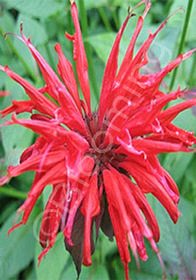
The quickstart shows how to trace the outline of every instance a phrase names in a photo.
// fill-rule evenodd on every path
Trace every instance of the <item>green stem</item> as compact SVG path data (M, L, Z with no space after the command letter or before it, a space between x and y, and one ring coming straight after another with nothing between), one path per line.
M196 53L194 53L194 58L190 73L189 83L188 81L189 86L194 86L195 85L195 81L194 77L196 70Z
M74 34L72 22L72 18L70 9L68 9L67 18L68 16L67 26L68 24L68 33L72 34L73 32ZM70 52L73 53L73 42L71 41L69 41L70 48ZM71 61L75 71L76 71L74 61L73 56L71 56ZM68 0L68 8L70 5L70 1Z
M7 37L6 39L8 44L13 52L19 59L23 65L26 70L34 81L38 80L37 79L36 75L35 74L31 69L28 64L27 64L25 60L18 50L16 48L10 38ZM0 31L3 35L4 33L2 27L0 27Z
M191 12L193 4L193 0L189 0L186 14L184 25L179 47L178 51L178 55L182 52L184 47L186 35L187 33L189 22L191 14ZM175 68L173 74L170 86L170 89L171 91L174 85L177 74L178 68Z
M5 187L0 187L0 194L15 198L22 199L20 200L25 200L27 197L27 193L23 192L24 191L19 191L9 186Z
M112 31L112 28L107 16L105 13L104 8L103 7L99 7L98 10L103 22L105 26L107 31L110 32Z
M44 45L46 51L49 61L50 66L54 69L56 68L56 66L53 59L49 46L47 41Z
M118 31L120 29L120 25L118 16L116 12L115 8L112 8L111 12L112 12L113 19L117 29Z
M84 42L86 53L88 61L89 71L91 74L91 80L93 88L97 102L99 100L99 96L97 84L95 73L93 65L92 52L92 50L88 42ZM83 36L85 39L88 35L88 31L87 16L86 10L84 4L84 0L80 0L79 3L80 12L81 16L81 23L83 32Z
M84 37L87 37L88 35L88 26L87 17L87 13L85 8L84 1L82 0L80 0L79 3L80 12L81 16L81 24Z

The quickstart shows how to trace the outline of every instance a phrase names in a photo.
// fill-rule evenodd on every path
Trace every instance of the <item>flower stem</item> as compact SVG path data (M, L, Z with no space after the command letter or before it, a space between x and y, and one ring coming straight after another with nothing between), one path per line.
M70 9L68 9L67 18L68 18L67 22L68 28L68 33L70 34L74 33L72 22L72 18ZM73 54L73 42L69 40L70 52L71 53ZM76 72L76 68L74 62L73 56L72 54L71 59L70 57L74 70L75 74ZM70 5L70 1L68 0L67 3L68 1L68 6Z
M23 57L14 45L11 39L7 37L6 38L7 42L9 46L13 52L19 59L23 65L26 70L34 81L38 80L37 79L37 78L35 74L28 65ZM4 33L2 27L0 25L0 31L3 35Z
M119 30L120 26L119 19L116 11L115 8L112 8L112 14L114 22L116 26L117 30Z
M54 70L56 67L56 66L53 59L50 49L49 44L48 46L48 42L47 41L44 45L48 58L50 65Z
M89 71L91 74L91 80L95 96L97 101L99 100L99 96L97 84L95 73L93 65L92 52L92 50L88 42L84 42L87 58L88 59ZM86 10L84 4L84 0L80 0L79 3L80 12L81 16L81 23L84 37L85 39L88 35L88 31L87 16Z
M107 31L110 32L112 31L112 28L107 16L105 13L104 8L103 7L99 7L98 10L104 24Z
M189 0L187 10L184 24L181 38L179 47L178 51L178 55L182 52L184 47L186 35L187 33L189 22L191 14L191 12L193 4L193 0ZM175 68L173 74L170 86L170 89L171 91L174 85L177 74L178 68Z
M23 192L24 191L19 191L7 185L7 187L0 187L0 194L2 194L10 197L17 198L23 200L25 200L27 197L27 193Z
M193 62L190 73L190 76L188 84L190 86L194 86L195 84L194 75L195 77L196 67L196 53L194 53L194 57Z

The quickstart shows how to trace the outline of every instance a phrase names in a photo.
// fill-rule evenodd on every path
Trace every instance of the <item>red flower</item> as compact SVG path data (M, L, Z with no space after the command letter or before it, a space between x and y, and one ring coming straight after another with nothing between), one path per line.
M160 71L153 74L143 75L139 72L142 67L148 63L147 52L153 40L166 23L162 24L155 33L150 33L148 38L134 57L133 53L136 40L142 28L144 19L150 7L148 2L143 16L139 17L136 29L118 71L118 61L119 45L124 30L132 14L130 12L117 35L105 69L98 112L91 113L90 91L88 73L88 66L81 34L77 10L75 2L71 0L71 10L76 32L74 35L65 34L69 40L73 41L74 49L74 58L76 62L77 76L85 101L80 100L76 81L71 63L65 57L59 44L55 48L59 56L58 71L62 81L58 77L31 43L25 36L21 27L21 40L26 44L39 66L45 81L45 86L39 90L7 67L0 66L1 70L22 86L29 97L29 101L13 101L12 105L0 112L2 116L12 113L12 120L6 124L18 124L28 128L40 135L32 146L25 150L21 156L19 165L9 167L7 175L1 178L0 185L5 184L9 179L29 170L35 171L35 178L27 199L18 211L24 212L22 222L14 226L11 231L20 225L25 224L39 196L48 184L53 184L53 190L45 209L40 230L40 243L44 249L39 257L39 261L54 244L57 233L60 229L64 234L66 247L73 257L78 273L80 272L81 264L88 265L92 263L91 256L94 250L94 243L92 229L95 223L98 237L99 227L110 238L115 236L120 256L125 268L126 279L128 279L128 263L130 262L129 245L138 263L138 254L143 261L148 258L145 250L144 237L148 239L153 249L161 260L156 244L160 237L159 229L155 216L144 194L152 193L166 209L174 223L178 221L179 213L177 206L179 199L179 193L175 183L167 172L161 166L156 155L165 152L190 152L192 145L196 143L196 139L193 134L177 127L170 122L182 111L196 105L196 98L185 101L167 109L163 109L168 102L176 99L185 93L180 90L166 94L159 90L159 86L166 75L192 54L194 50L179 56ZM24 112L30 112L30 119L17 119L15 115ZM52 98L47 98L46 93Z

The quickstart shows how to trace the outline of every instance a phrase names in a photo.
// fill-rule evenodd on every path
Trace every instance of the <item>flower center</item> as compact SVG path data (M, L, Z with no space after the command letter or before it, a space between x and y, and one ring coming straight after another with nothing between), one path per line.
M89 151L89 155L94 158L96 165L97 165L102 168L107 168L109 164L115 167L117 167L119 163L123 161L126 156L123 154L117 153L117 149L119 146L111 142L110 143L106 145L104 142L105 137L108 126L108 122L105 121L103 126L100 129L98 122L98 115L96 111L95 113L93 113L92 117L86 116L85 119L86 126L88 130L88 140L90 147Z

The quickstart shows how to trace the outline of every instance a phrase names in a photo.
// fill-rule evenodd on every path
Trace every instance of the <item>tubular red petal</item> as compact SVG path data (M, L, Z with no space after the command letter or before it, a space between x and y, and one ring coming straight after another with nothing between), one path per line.
M148 259L148 255L147 255L144 241L143 236L136 223L133 223L132 227L131 231L132 229L133 234L136 244L139 255L141 259L141 260L146 261Z
M143 22L145 17L149 10L151 6L151 5L150 1L147 5L144 13L142 17L141 15L138 20L136 28L130 42L125 55L121 64L116 80L119 81L121 80L121 77L123 77L125 73L126 69L128 66L130 62L133 58L133 54L136 41L140 33L143 26Z
M65 94L69 95L67 92L65 87L59 79L55 72L53 70L48 64L45 60L33 45L31 44L30 39L27 39L24 34L23 31L23 27L21 24L21 36L22 36L21 40L26 44L39 66L46 83L47 87L47 90L50 96L57 100L58 100L58 90L60 89L64 91L66 93Z
M40 236L39 241L43 248L47 248L47 241L49 242L48 246L52 247L54 244L56 236L57 235L60 222L64 207L66 196L66 190L64 184L61 184L53 186L53 190L50 196L46 206L44 212L40 229Z
M160 113L159 118L160 123L165 125L166 124L170 123L179 113L183 111L196 105L196 98L193 98L193 99L185 101L179 104L173 106L167 109Z
M132 185L131 181L127 179L127 177L123 175L120 175L115 169L110 167L113 174L115 174L118 179L119 183L119 184L121 187L121 191L127 210L128 213L132 213L130 214L133 215L134 219L137 223L142 233L146 238L151 239L152 237L152 233L148 226L147 226L146 222L143 217L140 211L140 209L135 200L135 199L130 190Z
M131 260L128 248L127 235L125 230L124 225L121 218L122 218L119 214L118 210L111 205L110 204L108 208L111 220L115 235L117 245L121 260L125 265L129 263Z
M126 169L131 175L137 183L139 187L143 190L148 193L152 193L160 202L165 208L170 216L174 223L176 223L180 214L180 213L177 208L177 207L173 202L171 198L168 193L162 185L157 179L154 174L151 173L147 170L137 164L132 163L131 165L124 162L120 164L120 166Z
M103 173L104 184L106 193L106 197L108 202L108 208L116 239L117 244L121 258L121 259L123 263L127 263L130 261L130 257L128 249L127 236L127 235L131 228L130 221L130 219L129 219L124 205L122 199L118 184L117 178L113 176L112 172L108 170L104 170Z
M138 255L136 241L131 230L130 232L129 230L128 235L128 239L130 247L133 253L134 257L135 258L138 270L140 270L140 265Z
M113 108L117 98L121 97L122 101L127 100L131 100L134 105L135 103L138 108L142 105L148 103L155 98L158 92L158 89L165 75L180 64L184 57L183 55L179 55L175 60L167 65L164 69L159 72L145 76L139 74L139 70L148 63L147 52L151 44L156 36L159 32L164 26L166 24L167 20L160 26L155 33L151 33L146 41L133 59L129 61L129 64L126 64L126 72L124 68L124 73L119 76L119 80L116 78L116 86L110 94L111 100L109 107L113 113Z
M183 143L173 143L168 141L164 141L154 140L149 137L142 139L133 139L132 144L134 148L138 151L142 151L145 153L151 153L156 154L170 152L175 152L182 151L186 152L187 150L187 148L183 146ZM161 140L161 136L160 134L160 138Z
M54 166L45 172L41 173L41 175L38 173L37 172L38 177L34 179L34 183L28 195L28 196L27 200L31 201L32 199L42 192L46 185L53 184L63 183L66 179L67 173L65 168L64 167L63 163L59 162L61 163L58 163Z
M136 200L140 208L144 214L144 215L146 218L153 233L153 236L156 242L158 242L160 237L160 232L158 224L155 216L153 211L148 202L142 191L134 184L132 182L131 186L131 190L133 193L134 197Z
M170 123L164 127L165 131L165 135L170 139L171 139L175 142L181 142L187 146L187 147L196 144L196 137L195 137L193 132L189 132L180 128L177 127L171 123Z
M163 28L166 24L170 16L159 26L159 28L153 33L150 32L150 34L148 38L144 44L143 44L138 52L130 64L129 69L128 67L127 72L135 65L137 67L134 67L134 72L139 70L139 68L143 67L148 61L147 56L147 52L150 46L157 35Z
M78 108L77 108L75 103L73 99L66 89L65 87L59 79L55 72L52 69L43 58L36 48L31 44L30 40L26 38L24 34L21 25L21 32L22 38L24 42L27 46L28 47L39 66L46 82L47 87L46 88L49 95L58 101L59 95L59 90L63 96L65 101L66 101L67 106L65 107L67 112L66 115L69 115L73 110L79 119L81 116Z
M115 115L110 122L106 133L105 140L106 144L111 137L115 144L116 142L116 138L120 133L121 135L125 134L123 131L125 127L131 131L131 135L135 137L136 136L140 136L146 134L146 126L150 123L154 121L159 114L162 109L169 101L174 100L182 93L179 88L178 90L169 94L165 95L162 93L157 99L153 101L149 104L140 108L135 108L131 101L129 100L124 101L119 99L117 103L110 112L110 115ZM143 117L145 114L145 118Z
M119 212L121 213L121 215L123 218L124 223L128 233L131 227L130 225L130 221L128 217L127 213L122 197L119 189L119 185L120 185L115 175L111 171L105 170L104 173L104 183L107 197L108 203L114 207L117 207Z
M42 161L44 153L39 155L30 157L30 158L22 162L21 164L14 167L13 166L9 166L8 171L8 176L9 178L18 176L23 173L27 171L40 171L40 164ZM51 152L47 154L46 155L44 159L43 166L42 164L41 171L44 172L48 170L48 168L49 168L55 164L62 162L62 164L65 159L65 153L62 153L62 151L58 153L56 152Z
M68 171L68 178L70 181L71 185L71 189L72 195L69 208L69 213L67 219L65 228L63 232L67 242L71 245L73 245L71 239L71 235L74 219L77 211L80 206L80 205L84 198L87 193L89 186L89 182L93 168L94 168L94 161L91 157L87 156L83 158L78 166L77 172L73 172L76 173L72 179L70 176Z
M23 225L23 222L21 222L17 224L12 227L8 230L8 238L10 234L10 233L22 225Z
M20 208L19 210L20 212L24 211L23 217L21 222L10 229L8 233L9 233L17 228L21 225L25 224L26 223L31 212L38 198L42 192L45 186L52 183L59 183L62 178L62 166L61 164L57 164L56 166L50 169L47 173L42 175L42 177L40 177L39 181L35 183L32 187L31 191L29 192L28 197Z
M157 179L163 186L176 205L179 201L179 192L177 187L175 183L166 171L160 164L158 158L152 154L147 156L151 167L150 168L151 171Z
M40 264L42 259L48 252L51 248L53 246L49 245L48 247L44 249L40 255L38 257L38 267Z
M78 78L81 88L84 97L90 113L91 115L90 92L89 82L88 73L88 65L85 51L82 38L79 21L77 8L75 2L73 1L71 5L71 11L74 24L76 32L73 37L68 37L73 41L74 45L74 58L76 61L76 65Z
M106 66L103 78L101 94L100 98L99 111L99 121L101 125L101 121L102 122L107 105L108 101L108 98L111 93L114 86L115 79L118 65L118 57L120 41L125 28L128 22L129 18L129 16L127 16L127 17L121 28L118 33L113 46L107 63Z
M59 91L59 100L58 100L61 107L61 109L64 115L63 120L62 122L66 125L73 130L79 131L81 134L86 135L86 130L84 122L81 115L79 113L78 115L78 110L75 109L77 108L73 108L72 104L68 102L68 101L65 97L63 92L60 89Z
M164 106L168 104L171 101L177 99L181 94L182 92L179 87L178 90L174 92L170 93L166 95L162 93L159 93L159 95L156 99L152 99L146 104L142 104L142 105L138 102L139 103L135 106L133 102L129 100L130 104L130 111L128 120L125 119L124 123L122 123L122 127L127 126L125 127L131 131L131 133L132 137L139 136L147 134L146 130L149 124L153 122L159 115ZM122 103L120 99L118 103L118 108L122 110L123 110L124 106L124 102ZM145 119L144 117L145 114Z
M91 178L89 184L89 189L82 203L82 205L80 209L81 213L85 216L84 239L83 260L83 264L86 265L90 265L92 264L91 255L91 239L90 241L91 234L92 218L100 213L100 203L99 199L98 186L97 173L94 173Z
M82 149L87 150L89 146L87 141L81 136L77 133L73 131L69 131L65 129L61 126L57 124L49 122L37 120L35 120L17 119L13 114L12 117L13 123L22 125L23 126L29 128L35 132L41 135L47 139L58 142L58 144L64 144L69 143L71 144L70 140L73 140L73 144L77 141L79 141L81 145Z
M22 112L27 112L32 113L32 111L34 107L33 102L31 100L23 101L19 101L13 100L12 103L12 105L5 109L1 111L0 112L1 116L4 117L11 113L15 112L17 114L24 113Z
M9 91L0 91L0 97L3 96L9 96L10 95Z
M76 79L75 78L72 65L69 60L65 57L62 51L61 45L57 43L55 46L55 49L58 54L59 58L58 67L59 76L60 75L67 88L72 96L77 106L81 113L82 114L80 101L79 96Z
M36 120L17 119L13 113L12 118L14 124L19 124L25 127L29 128L35 132L45 137L45 138L49 138L51 140L55 141L65 142L64 137L62 137L66 135L67 131L58 125L57 124L53 124L49 122L44 121Z
M121 135L121 133L124 123L126 123L127 119L129 119L132 110L131 103L127 102L128 103L126 107L125 105L120 111L116 111L116 113L112 120L109 123L104 140L105 145L111 144L110 143L112 139L113 144L114 143L116 143L118 144L117 138L120 133Z
M10 178L9 174L6 175L0 178L0 186L2 186L7 183L10 179Z
M25 91L32 101L35 109L42 113L46 114L50 116L54 117L54 113L58 107L57 106L57 105L47 98L42 94L28 82L18 75L11 70L6 66L7 67L1 67L0 70L4 71L7 75L21 85L25 90Z

